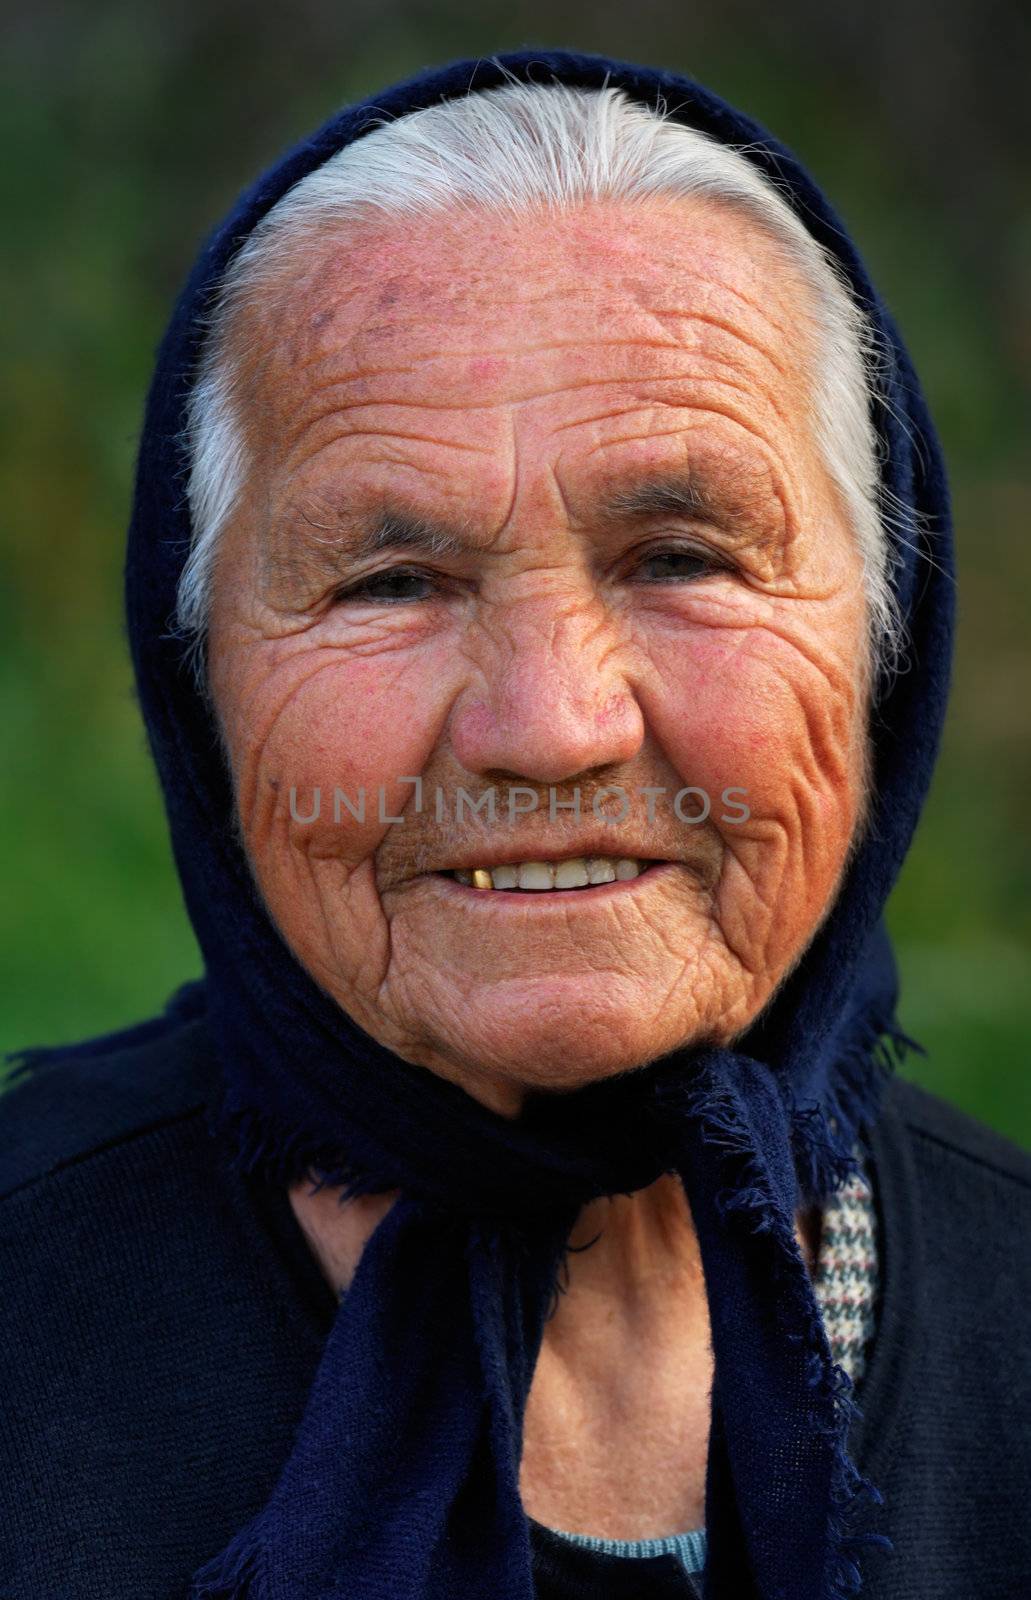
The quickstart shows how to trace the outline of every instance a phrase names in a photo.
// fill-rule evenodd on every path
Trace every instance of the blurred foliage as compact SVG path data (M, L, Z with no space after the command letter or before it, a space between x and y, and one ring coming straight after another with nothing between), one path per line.
M87 9L43 3L4 19L0 101L8 254L1 285L11 328L0 443L4 517L0 680L5 751L0 823L7 848L0 1047L72 1039L148 1015L199 963L171 864L162 812L133 697L120 620L121 557L135 443L154 350L175 293L201 239L256 170L340 105L427 65L530 43L600 51L692 74L756 116L799 153L852 230L910 345L944 441L955 497L960 570L960 632L953 704L934 791L889 914L903 974L902 1022L929 1051L904 1070L1014 1138L1031 1145L1029 932L1031 859L1024 801L1030 781L1028 602L1031 591L1031 479L1026 458L1031 331L1026 291L1031 254L1026 107L1027 17L1016 4L881 0L861 8L828 8L819 0L704 0L690 8L577 0L522 5L517 16L490 0L475 9L410 0L276 6L264 0L151 10L104 0Z

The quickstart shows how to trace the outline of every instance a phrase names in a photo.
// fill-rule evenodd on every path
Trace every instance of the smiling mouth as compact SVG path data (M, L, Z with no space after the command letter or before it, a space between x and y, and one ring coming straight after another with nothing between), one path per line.
M553 861L532 860L487 867L454 870L443 874L467 886L484 891L504 890L530 893L563 890L573 891L605 884L636 879L650 867L661 863L642 859L592 856Z

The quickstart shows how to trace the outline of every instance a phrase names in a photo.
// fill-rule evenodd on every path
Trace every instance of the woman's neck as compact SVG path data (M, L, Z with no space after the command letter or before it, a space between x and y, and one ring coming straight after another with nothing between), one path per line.
M632 1195L598 1199L583 1207L569 1242L579 1247L598 1237L588 1249L574 1249L567 1257L567 1291L555 1316L547 1326L546 1337L568 1339L573 1328L601 1304L631 1320L648 1314L648 1307L666 1298L671 1289L688 1299L705 1298L698 1243L683 1187L677 1178L668 1175ZM302 1178L287 1191L291 1206L326 1280L338 1295L349 1287L366 1242L398 1196L398 1191L360 1197L340 1205L338 1188L324 1187L314 1194L308 1181ZM799 1214L796 1232L808 1270L812 1273L820 1247L820 1211Z
M547 1322L527 1404L519 1490L527 1513L546 1525L610 1538L638 1539L685 1531L702 1524L713 1368L707 1299L698 1243L683 1185L669 1174L636 1194L595 1200L582 1209L570 1243L590 1248L570 1251L556 1310ZM325 1188L314 1194L304 1180L288 1190L291 1205L326 1279L338 1294L348 1288L367 1240L392 1205L398 1192L338 1203L339 1190ZM796 1235L810 1274L819 1253L820 1214L799 1214Z

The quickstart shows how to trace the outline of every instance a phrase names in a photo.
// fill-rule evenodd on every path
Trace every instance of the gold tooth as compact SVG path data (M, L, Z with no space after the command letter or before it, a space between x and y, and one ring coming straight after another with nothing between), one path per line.
M489 870L485 869L474 869L471 874L473 886L480 889L493 889L493 884L491 875Z

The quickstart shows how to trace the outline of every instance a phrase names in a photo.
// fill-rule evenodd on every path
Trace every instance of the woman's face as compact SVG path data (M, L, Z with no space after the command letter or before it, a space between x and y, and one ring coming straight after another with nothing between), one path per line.
M604 202L552 219L449 219L331 234L285 261L278 286L240 318L235 340L251 466L246 489L224 534L214 581L209 659L212 690L233 768L239 820L255 877L275 924L317 983L373 1037L511 1115L528 1089L567 1089L640 1065L685 1043L732 1040L762 1009L829 909L862 811L865 777L865 615L859 553L810 434L806 296L774 245L746 219L709 202L652 200L629 207ZM638 875L576 887L494 889L456 880L454 870L572 861L558 882L578 883L585 859L598 879L618 860L653 863Z

